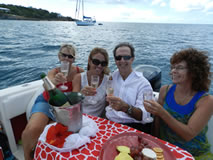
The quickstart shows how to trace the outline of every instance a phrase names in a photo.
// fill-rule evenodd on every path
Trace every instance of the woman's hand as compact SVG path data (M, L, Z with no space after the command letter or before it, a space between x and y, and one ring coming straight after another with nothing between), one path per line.
M57 85L67 81L66 75L65 77L64 74L60 72L56 74L53 81L54 84Z
M90 86L85 86L81 91L82 94L86 96L94 96L97 92L95 88Z
M164 109L163 108L159 103L154 100L144 100L144 104L143 102L145 108L147 112L149 112L154 115L160 116L160 118L163 114Z
M117 111L121 111L126 112L128 109L128 105L118 97L112 96L107 96L106 99L106 101L108 101L110 106Z

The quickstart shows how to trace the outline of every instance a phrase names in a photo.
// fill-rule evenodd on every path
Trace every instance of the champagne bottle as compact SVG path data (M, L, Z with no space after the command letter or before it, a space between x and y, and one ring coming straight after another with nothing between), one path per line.
M49 102L50 105L59 107L63 105L68 102L69 102L71 106L72 104L68 97L61 91L57 88L55 86L46 75L45 73L42 73L41 76L40 76L44 83L45 87L48 92L50 97Z
M84 95L79 92L71 92L67 94L67 96L71 101L73 104L76 104L80 102L85 98Z

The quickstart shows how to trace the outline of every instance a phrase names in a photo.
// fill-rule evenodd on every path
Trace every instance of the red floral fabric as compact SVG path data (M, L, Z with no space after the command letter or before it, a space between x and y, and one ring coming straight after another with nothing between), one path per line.
M124 132L141 132L137 130L124 125L119 124L105 119L88 115L85 115L92 119L96 122L99 129L99 132L97 132L96 136L91 138L91 143L85 144L87 145L82 146L78 149L72 150L72 152L68 152L60 153L51 149L45 145L45 144L40 141L38 143L35 151L34 158L36 160L44 160L42 159L51 160L97 160L100 153L101 148L106 141L113 136ZM167 146L177 159L191 160L195 159L188 152L180 148L162 140L158 139L160 141Z
M46 140L46 142L56 147L61 148L62 148L65 142L65 139L71 134L73 133L68 131L68 127L63 125L59 123L57 123L54 127L54 125L50 127L47 133Z

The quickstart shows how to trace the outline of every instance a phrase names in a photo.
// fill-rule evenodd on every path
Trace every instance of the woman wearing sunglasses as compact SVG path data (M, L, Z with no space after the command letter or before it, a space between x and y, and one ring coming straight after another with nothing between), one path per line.
M159 95L158 102L154 101L147 101L144 104L146 109L155 116L155 132L156 136L177 146L189 152L194 156L195 160L213 160L213 154L210 150L211 146L207 137L208 123L213 114L213 96L209 93L211 82L211 78L212 74L210 69L211 67L210 60L206 51L202 51L194 48L188 48L175 52L170 59L171 69L171 77L173 84L165 85L161 87Z
M73 81L73 91L78 92L80 91L86 96L82 104L82 108L83 112L84 113L96 116L101 116L104 110L105 106L106 86L108 78L107 74L109 73L108 65L109 61L109 59L108 54L106 50L102 48L94 48L90 53L89 57L88 58L87 72L81 73L75 76L74 80ZM99 83L97 88L96 89L92 87L91 86L91 76L94 75L98 75L99 77ZM88 100L87 101L88 97L95 98L96 102L95 104L91 104Z
M38 96L32 108L30 118L26 127L22 134L22 140L24 152L25 160L29 160L33 158L31 154L37 143L38 138L47 124L48 124L52 121L56 121L52 114L50 109L50 105L48 103L49 95L47 94L49 93L44 91L41 95ZM72 91L72 81L75 75L84 71L83 69L73 65L76 56L76 52L73 46L68 44L65 44L60 47L58 54L59 61L65 61L69 62L69 70L66 78L61 72L59 67L53 69L48 72L48 76L51 81L58 87L65 81L66 81L65 85L68 86L68 89L63 91L64 92L68 92Z

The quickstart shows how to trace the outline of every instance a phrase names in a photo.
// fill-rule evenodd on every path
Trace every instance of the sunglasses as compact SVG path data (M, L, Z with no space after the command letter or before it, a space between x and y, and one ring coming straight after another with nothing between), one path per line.
M67 56L69 59L73 59L74 57L74 56L62 53L61 52L62 57L66 58Z
M119 61L123 58L125 60L129 60L133 57L131 56L115 56L115 60Z
M174 69L178 71L187 69L187 67L183 66L171 66L171 70L175 70Z
M102 67L103 67L107 66L107 62L105 61L101 61L97 59L92 59L92 63L97 66L98 66L100 63Z

